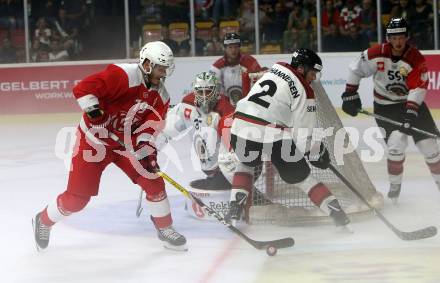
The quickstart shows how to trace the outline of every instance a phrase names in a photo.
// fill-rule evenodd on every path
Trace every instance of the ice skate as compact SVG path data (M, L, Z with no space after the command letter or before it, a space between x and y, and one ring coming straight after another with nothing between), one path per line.
M37 250L40 251L45 249L48 247L50 235L51 227L47 226L42 223L40 218L41 212L40 212L32 219L32 223L34 232L34 236L36 244Z
M222 190L231 189L231 185L227 179L224 176L220 170L213 176L208 176L207 178L203 179L193 180L195 181L190 182L190 186L196 189L209 190Z
M245 204L246 204L247 195L246 194L241 192L237 192L235 196L235 200L230 201L230 207L228 212L225 217L225 220L235 226L237 222L241 219Z
M388 198L390 198L390 199L395 206L397 203L397 201L401 191L401 184L390 184L390 189L388 193Z
M330 211L330 216L333 220L336 227L342 227L340 228L347 226L348 223L350 223L350 219L349 219L344 211L341 207L338 201L338 200L335 199L330 202L327 205Z
M160 240L164 242L164 247L168 249L179 251L187 251L188 249L186 245L186 238L175 230L172 225L168 227L162 229L158 229L158 236Z

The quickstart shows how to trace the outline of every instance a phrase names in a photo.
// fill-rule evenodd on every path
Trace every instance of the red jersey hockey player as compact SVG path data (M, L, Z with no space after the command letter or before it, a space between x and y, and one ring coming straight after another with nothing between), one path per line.
M210 71L214 73L221 83L222 91L229 98L232 105L235 106L238 100L239 100L243 97L242 90L242 73L247 72L255 72L260 71L261 67L255 58L250 55L240 53L241 39L239 35L235 33L227 33L224 38L223 42L225 50L225 55L219 59L211 66Z
M166 125L162 133L167 139L175 137L180 133L190 128L193 129L193 146L200 160L201 168L203 172L207 175L206 179L193 180L190 184L193 188L210 190L217 189L226 189L230 188L230 184L223 174L219 167L219 154L224 153L228 151L221 139L223 128L225 118L235 110L229 102L228 98L220 94L220 85L215 75L208 72L203 72L197 75L193 85L193 91L185 96L181 102L169 110L166 121Z
M274 64L254 85L247 96L240 100L237 104L231 129L231 145L240 161L236 168L232 183L230 209L226 217L229 220L235 221L240 219L249 194L252 188L254 167L262 165L263 156L267 156L277 169L281 177L286 183L295 184L304 191L315 205L332 218L337 226L345 226L349 220L338 201L324 184L320 183L313 177L305 156L310 156L309 152L316 153L319 149L319 157L316 161L309 157L310 163L314 166L325 170L330 163L329 154L323 143L312 146L311 141L312 130L316 125L316 104L314 92L310 85L322 68L322 61L316 53L308 49L298 49L293 54L290 64L282 62ZM307 134L299 134L300 130Z
M112 162L126 173L133 183L138 184L145 192L153 223L157 229L158 236L166 247L177 250L186 250L186 238L173 229L169 203L166 192L163 179L151 173L158 169L154 140L154 136L161 126L169 105L169 97L164 85L164 79L171 74L174 68L174 60L172 51L164 42L149 42L141 49L139 64L111 64L103 71L83 79L72 91L84 113L78 130L75 153L73 157L66 191L59 195L54 201L49 203L33 220L34 232L37 248L43 249L48 246L51 228L57 222L70 215L83 209L92 197L97 195L102 172ZM132 154L109 137L109 133L113 133L135 150L137 154Z
M411 131L409 127L413 126L430 132L439 133L429 110L424 102L428 84L428 76L424 56L414 47L408 45L408 27L404 18L392 18L387 26L386 34L388 42L370 48L362 52L360 57L350 64L346 88L342 96L343 103L342 108L348 115L357 116L358 110L362 107L360 98L357 92L360 80L366 77L373 76L374 88L374 112L378 114L403 123L402 127L397 127L376 119L378 126L384 128L386 132L385 140L388 148L388 169L390 184L389 197L395 203L400 194L403 171L403 165L405 158L405 152L408 141L408 136L412 136L416 145L425 158L427 164L437 185L440 189L440 153L436 140Z

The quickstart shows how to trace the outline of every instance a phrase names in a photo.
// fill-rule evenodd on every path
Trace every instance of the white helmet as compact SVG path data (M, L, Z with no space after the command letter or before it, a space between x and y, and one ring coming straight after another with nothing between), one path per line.
M219 98L219 84L215 74L208 72L202 72L196 76L193 86L195 97L195 105L200 109L206 114L207 114L213 110Z
M149 42L144 45L141 50L139 56L139 65L142 71L146 74L151 74L153 69L156 64L159 65L168 67L166 76L170 76L174 70L174 58L173 53L169 46L163 42L159 41L152 41L154 42ZM144 70L143 64L147 58L150 62L150 66L148 70Z

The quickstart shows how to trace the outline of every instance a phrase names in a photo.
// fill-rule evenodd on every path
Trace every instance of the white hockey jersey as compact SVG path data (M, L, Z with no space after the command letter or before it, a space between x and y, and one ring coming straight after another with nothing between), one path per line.
M347 88L357 89L361 79L366 77L373 76L374 88L374 99L376 103L384 105L406 102L411 102L420 105L424 100L427 90L429 80L424 57L415 47L408 46L402 57L393 60L390 43L386 43L374 46L362 52L360 56L349 65L349 75L347 81Z
M170 109L167 114L166 123L165 127L161 133L170 138L174 138L186 130L192 129L194 148L201 162L201 169L208 172L217 169L218 165L218 156L220 147L225 146L221 141L224 120L228 115L233 113L233 108L226 97L221 95L216 107L210 113L206 114L199 110L194 104L194 94L190 93L183 98L182 102Z
M223 93L228 97L233 97L234 93L238 93L241 98L242 94L242 73L247 72L255 72L260 70L261 68L256 59L250 55L244 54L240 54L239 62L235 65L228 65L226 58L224 56L217 60L210 68L210 72L214 73L219 80L220 81Z
M234 115L234 120L230 132L242 138L262 143L271 143L283 139L294 139L297 145L302 142L304 147L311 138L312 131L316 124L316 104L314 92L308 83L287 63L275 63L254 85L247 96L238 102Z

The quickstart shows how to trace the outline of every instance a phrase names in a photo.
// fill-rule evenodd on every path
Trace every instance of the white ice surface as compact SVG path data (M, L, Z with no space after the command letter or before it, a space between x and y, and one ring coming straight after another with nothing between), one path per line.
M289 236L295 237L295 248L279 250L276 257L268 257L265 252L256 250L232 234L221 224L214 222L202 222L189 217L184 210L183 196L169 185L167 190L170 197L175 227L188 238L189 251L185 253L165 250L158 240L145 208L140 218L136 218L135 211L139 189L113 165L103 173L99 196L92 199L88 206L81 212L56 225L52 231L49 248L41 253L36 252L31 225L31 218L49 202L65 189L68 172L63 161L56 157L54 152L56 135L62 127L75 125L57 122L39 124L31 122L24 124L6 123L0 124L0 230L0 282L58 283L83 282L255 282L425 282L433 283L440 282L440 236L425 240L405 242L396 237L379 219L374 217L361 222L353 223L354 234L340 234L332 226L300 227L253 226L243 228L252 238L265 240ZM421 157L411 145L406 163L403 189L398 207L394 206L386 199L383 214L400 229L408 231L431 225L440 226L440 195ZM164 170L185 186L193 179L202 175L191 160L189 140L183 139L172 144L175 151L171 156L179 155L180 165L168 165ZM380 162L364 164L379 192L386 194L388 187L385 162L383 158ZM364 128L373 124L371 119L354 120L347 118L346 124Z

